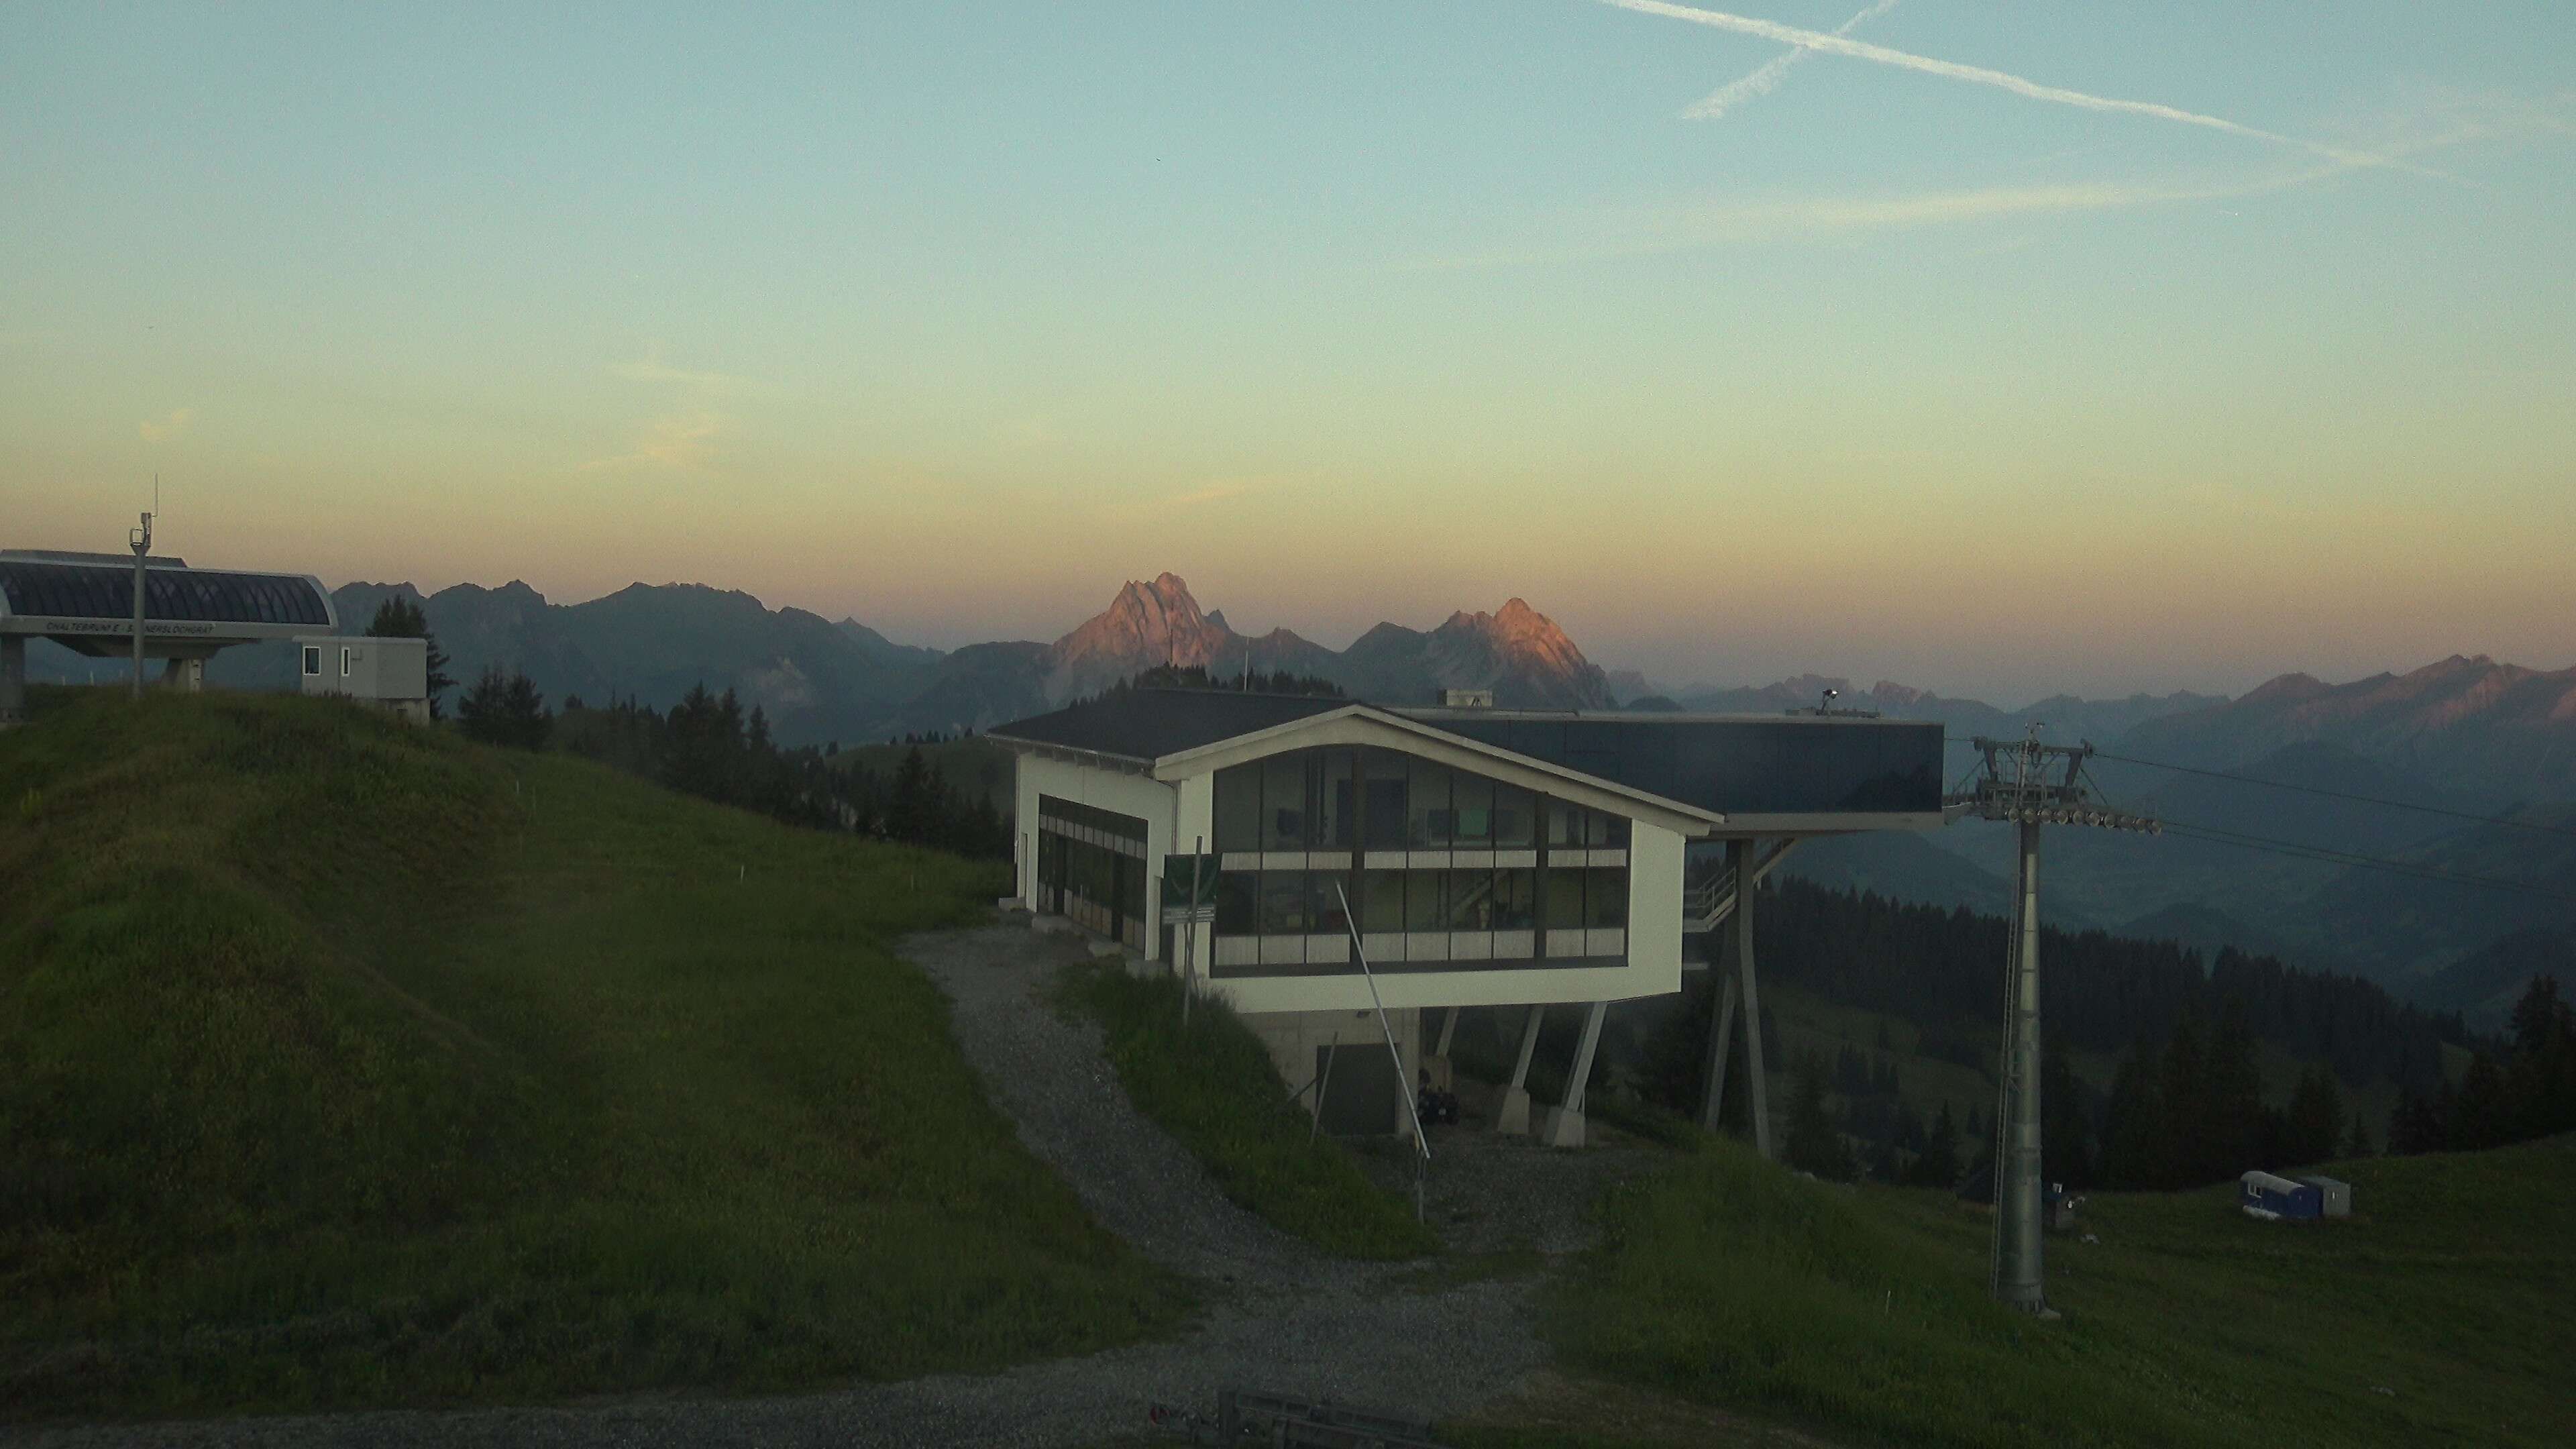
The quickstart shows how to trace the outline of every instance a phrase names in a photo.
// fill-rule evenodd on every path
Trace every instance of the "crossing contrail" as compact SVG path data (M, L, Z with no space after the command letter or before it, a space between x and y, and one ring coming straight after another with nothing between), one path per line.
M2032 99L2097 111L2140 115L2307 150L2352 165L2416 169L2381 156L2341 149L2162 104L2105 97L2041 83L1996 70L1952 62L1761 19L1653 0L1596 0L1602 4L1764 38L1808 51L1837 55L1993 87Z
M1712 93L1686 110L1682 115L1687 119L1719 119L1739 105L1768 94L1776 88L1786 73L1810 53L1807 49L1793 47L1755 70ZM1875 4L1857 13L1831 33L1837 37L1848 35L1857 26L1894 8L1900 0L1878 0Z

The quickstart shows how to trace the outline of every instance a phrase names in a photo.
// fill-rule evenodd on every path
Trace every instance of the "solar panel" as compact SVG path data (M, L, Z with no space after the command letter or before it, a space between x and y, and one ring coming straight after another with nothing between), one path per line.
M256 623L328 627L332 621L327 602L310 580L288 576L156 568L146 570L146 614L156 620L225 623ZM132 570L115 566L9 560L0 562L0 591L13 615L89 619L130 619L132 614Z

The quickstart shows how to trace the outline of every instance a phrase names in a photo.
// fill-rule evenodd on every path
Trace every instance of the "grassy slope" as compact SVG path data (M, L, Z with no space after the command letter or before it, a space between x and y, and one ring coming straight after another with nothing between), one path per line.
M1113 963L1089 963L1066 973L1066 1002L1092 1014L1103 1025L1107 1054L1135 1106L1198 1157L1227 1196L1284 1231L1303 1237L1329 1252L1362 1259L1402 1259L1437 1249L1437 1235L1415 1220L1410 1206L1375 1185L1346 1150L1329 1138L1311 1137L1309 1115L1289 1100L1289 1090L1257 1038L1222 1003L1196 1002L1187 1032L1180 1027L1181 985L1171 976L1134 977Z
M1763 1164L1734 1143L1712 1143L1661 1179L1615 1195L1606 1206L1610 1245L1558 1282L1555 1327L1565 1360L1585 1371L1710 1403L1786 1415L1861 1438L1934 1445L2559 1442L2576 1411L2564 1364L2567 1306L2576 1296L2576 1137L2485 1153L2344 1164L2365 1217L2317 1226L2260 1225L2234 1212L2231 1188L2176 1195L2095 1195L2083 1214L2098 1243L2050 1239L2051 1296L2067 1320L2044 1326L1990 1304L1983 1293L1990 1220L1936 1193L1824 1187ZM1478 1443L1563 1442L1493 1431Z
M31 727L0 736L0 1061L0 1355L0 1401L12 1412L137 1412L536 1397L661 1386L766 1388L991 1364L1131 1339L1174 1320L1171 1286L1089 1222L1066 1187L1023 1153L952 1046L936 989L888 954L892 933L957 919L998 890L985 865L799 831L681 798L572 759L501 755L329 702L219 695L152 700L139 714L103 692L64 691Z

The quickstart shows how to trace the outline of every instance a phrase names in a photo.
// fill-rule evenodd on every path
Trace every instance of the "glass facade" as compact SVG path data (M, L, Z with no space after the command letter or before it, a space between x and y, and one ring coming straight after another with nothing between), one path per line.
M1913 721L1655 720L1647 716L1612 721L1451 712L1427 719L1439 729L1650 793L1729 814L1885 812L1938 812L1945 731L1939 723Z
M1361 746L1292 751L1218 772L1213 786L1214 847L1220 860L1212 972L1219 976L1356 971L1349 948L1354 923L1375 969L1537 966L1624 960L1628 881L1629 820L1396 750Z
M1040 911L1064 916L1082 927L1142 951L1148 939L1145 851L1148 831L1144 820L1041 794L1039 804L1037 907ZM1220 922L1225 906L1220 894Z
M145 612L151 620L251 623L328 627L331 619L326 602L311 583L303 578L147 567L145 581ZM133 604L133 572L129 566L14 561L0 562L0 592L14 615L68 618L131 619Z

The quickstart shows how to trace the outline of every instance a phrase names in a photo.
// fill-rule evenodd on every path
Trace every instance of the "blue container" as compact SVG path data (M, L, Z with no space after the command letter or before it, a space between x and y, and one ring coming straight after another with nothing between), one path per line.
M2259 1171L2248 1171L2240 1179L2240 1206L2249 1215L2270 1220L2317 1220L2324 1215L2323 1193L2317 1186Z

